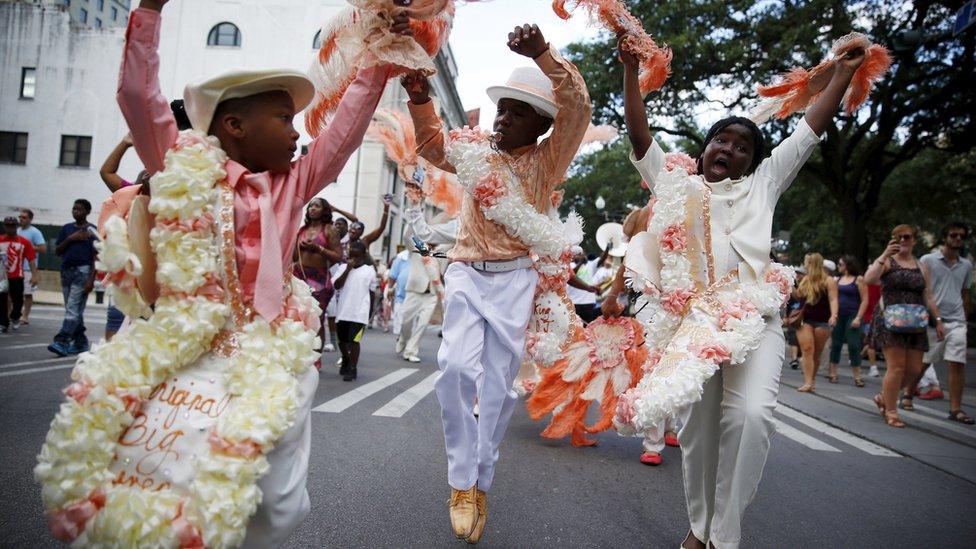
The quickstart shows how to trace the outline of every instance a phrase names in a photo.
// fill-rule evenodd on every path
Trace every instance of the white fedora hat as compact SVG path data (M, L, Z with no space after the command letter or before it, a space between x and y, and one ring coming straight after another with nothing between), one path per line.
M505 85L488 87L486 93L496 105L500 99L507 98L513 99L527 103L539 113L554 119L558 111L550 79L538 67L520 67L513 70Z
M297 113L304 110L314 97L315 89L310 79L302 72L288 69L245 70L240 69L233 69L210 78L186 86L184 92L184 101L187 114L194 129L207 133L214 114L219 103L226 100L245 97L271 91L285 91L291 96Z

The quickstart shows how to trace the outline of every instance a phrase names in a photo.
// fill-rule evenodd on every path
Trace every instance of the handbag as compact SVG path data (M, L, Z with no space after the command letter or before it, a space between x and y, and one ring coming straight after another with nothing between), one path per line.
M929 314L926 307L920 304L897 304L885 306L882 299L881 304L883 312L883 318L885 329L892 333L905 334L925 333L929 324Z

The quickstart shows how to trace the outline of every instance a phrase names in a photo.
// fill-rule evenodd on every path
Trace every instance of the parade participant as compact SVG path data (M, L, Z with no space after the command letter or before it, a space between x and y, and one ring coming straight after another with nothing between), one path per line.
M311 435L310 406L319 378L312 365L318 308L307 287L288 273L297 239L301 207L337 176L360 143L392 69L379 63L361 69L341 100L327 129L311 142L308 153L293 162L299 136L291 121L311 100L316 90L306 75L292 70L231 71L186 87L184 96L193 129L180 133L159 87L157 53L163 0L143 0L129 18L117 97L139 156L153 176L150 210L156 217L150 236L158 263L159 298L152 304L130 299L141 308L131 316L145 316L78 361L67 401L55 419L35 470L55 534L62 540L102 546L280 546L311 509L306 487ZM151 471L139 467L146 450L142 444L126 444L151 407L163 407L159 394L177 391L211 394L210 414L173 409L172 422L189 421L178 431L186 444L172 448L179 455L192 455ZM117 217L109 219L103 261L120 294L131 294L128 278L139 273L138 258L127 251L126 225ZM387 20L391 32L409 35L409 19L399 10ZM84 439L86 444L66 444L65 436Z
M16 233L32 243L39 263L39 255L48 251L44 236L38 228L32 225L34 214L32 210L26 208L21 210L18 216L19 226ZM33 303L33 294L37 289L40 283L40 269L31 269L29 264L25 259L24 267L24 308L20 324L29 325L29 317Z
M441 269L438 260L431 256L424 256L412 250L408 257L406 267L408 273L404 290L404 300L402 304L401 326L396 349L403 354L404 359L413 362L420 362L419 353L420 341L428 326L443 292L441 277ZM404 218L410 229L409 234L418 238L426 245L435 250L449 249L456 241L458 225L455 218L444 223L432 224L427 222L421 209L422 191L417 185L407 184L405 192L407 199L407 207L404 212Z
M294 271L296 276L307 283L324 314L334 294L334 289L330 269L331 265L342 262L342 254L338 236L332 221L332 211L328 202L317 196L307 206L304 225L298 231L298 247L295 252L296 267ZM320 342L326 341L324 331L328 323L323 316L319 333ZM321 369L321 358L316 361L316 368Z
M357 369L360 352L360 343L369 319L371 304L371 294L377 287L377 276L375 268L369 263L365 245L361 240L349 243L348 256L344 264L340 264L335 284L336 289L341 291L338 298L336 307L337 333L342 362L340 371L343 381L354 381L357 377Z
M449 509L454 535L475 544L483 534L487 517L487 493L491 487L499 448L517 399L511 385L522 361L538 277L531 253L541 258L569 251L566 237L552 230L553 191L564 179L566 170L575 156L588 125L591 109L586 87L577 69L549 46L536 25L525 25L508 34L508 48L535 61L538 68L516 68L505 85L489 87L487 92L497 106L491 142L479 131L465 130L447 140L429 94L429 84L423 75L411 74L402 80L410 99L408 105L417 132L418 152L434 166L455 174L467 191L462 202L457 243L447 256L453 260L445 274L445 304L443 341L437 357L442 374L434 386L441 406L448 462L448 480L451 490ZM538 222L531 230L510 219L493 216L519 213L522 222ZM491 208L491 201L503 195L509 208ZM481 410L477 420L472 412L476 397ZM476 179L475 173L486 172L487 179ZM551 128L551 137L538 141ZM536 248L545 244L542 254Z
M666 165L664 152L651 135L639 86L638 59L623 46L619 54L624 67L624 103L628 134L634 149L631 159L656 198L649 230L631 241L626 262L633 272L635 288L644 292L637 305L649 328L650 370L633 391L623 396L618 411L619 430L629 426L637 432L666 418L666 414L692 406L679 436L683 452L684 480L690 526L682 547L737 547L740 541L742 516L757 489L773 430L772 416L784 354L784 342L779 312L792 287L791 272L769 262L771 223L776 203L819 142L865 57L866 39L847 42L824 70L830 81L808 108L795 131L765 158L765 136L751 120L732 116L715 123L706 135L694 174Z

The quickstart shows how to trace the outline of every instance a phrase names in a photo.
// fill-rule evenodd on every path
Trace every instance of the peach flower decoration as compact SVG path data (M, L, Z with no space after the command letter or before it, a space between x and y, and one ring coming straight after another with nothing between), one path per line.
M682 315L687 303L694 295L693 291L686 289L678 289L662 296L662 306L670 313L676 315Z
M731 353L723 346L716 343L709 343L700 346L694 351L697 358L708 361L712 361L716 364L720 364L731 359Z
M489 208L497 205L498 201L508 193L504 183L496 172L492 172L474 187L472 193L475 200L485 208Z
M669 252L681 252L686 248L687 242L686 232L683 226L675 224L666 227L659 238L659 242L662 250Z

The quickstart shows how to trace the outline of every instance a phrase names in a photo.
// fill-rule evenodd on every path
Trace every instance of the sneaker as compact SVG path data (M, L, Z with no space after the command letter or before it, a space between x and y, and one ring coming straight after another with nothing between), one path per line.
M12 330L16 331L20 329L19 328L21 324L20 320L16 320L12 321L11 326Z
M792 370L797 370L799 366L799 364L798 360L794 359L795 360L791 360L789 364Z
M86 342L80 346L76 344L73 344L67 348L67 352L72 355L76 354L80 354L86 352L90 350L90 343Z
M335 352L336 350L335 346L334 346L330 343L323 345L323 352Z
M414 355L405 355L404 358L407 361L413 363L420 363L421 361L422 360L418 357Z
M877 365L872 365L870 366L869 375L872 377L879 377L880 375Z
M56 341L48 346L47 349L49 351L63 357L69 354L68 348L61 342Z
M663 458L659 453L655 452L650 452L644 451L640 457L640 462L644 464L653 466L657 466L663 463Z
M342 355L341 357L340 355L336 362L336 366L341 368L343 363Z
M933 387L928 390L924 392L919 394L918 397L923 400L939 400L944 398L944 394L942 390L936 387Z

